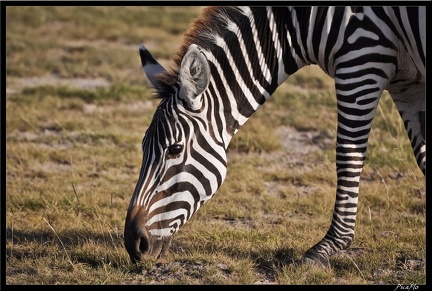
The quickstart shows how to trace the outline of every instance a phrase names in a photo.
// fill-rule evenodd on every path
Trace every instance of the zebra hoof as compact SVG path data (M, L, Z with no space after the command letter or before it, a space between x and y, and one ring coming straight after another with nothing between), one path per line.
M317 254L305 254L301 259L296 262L296 265L299 266L316 266L323 269L327 269L330 268L330 264L327 258L325 258Z

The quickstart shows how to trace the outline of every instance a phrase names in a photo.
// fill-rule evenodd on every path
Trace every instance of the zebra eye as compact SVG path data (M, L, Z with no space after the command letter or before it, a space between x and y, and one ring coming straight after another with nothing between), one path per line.
M180 153L183 149L183 145L179 144L173 144L168 147L168 153L171 155L176 155Z

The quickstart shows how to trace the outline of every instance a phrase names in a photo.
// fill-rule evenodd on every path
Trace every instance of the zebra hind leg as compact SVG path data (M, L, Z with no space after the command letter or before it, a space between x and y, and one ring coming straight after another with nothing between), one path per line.
M425 176L426 172L426 144L425 121L425 112L426 108L425 99L425 84L421 83L402 92L390 92L395 104L404 123L405 128L409 137L415 158L418 165Z

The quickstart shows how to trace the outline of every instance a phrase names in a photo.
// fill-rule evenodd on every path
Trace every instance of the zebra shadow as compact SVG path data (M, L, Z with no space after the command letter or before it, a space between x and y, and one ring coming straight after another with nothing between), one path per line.
M272 280L276 277L278 272L281 272L285 268L292 265L295 265L298 258L295 254L299 254L294 248L280 247L276 249L270 249L266 251L261 250L259 251L253 251L245 249L241 249L233 245L234 246L226 246L221 249L218 249L217 252L220 252L234 260L240 258L251 260L257 273L262 274L263 277L268 278L272 278ZM190 246L183 245L180 241L174 240L171 245L170 252L178 254L187 253ZM210 243L199 246L199 251L203 253L214 254L215 250L215 246Z

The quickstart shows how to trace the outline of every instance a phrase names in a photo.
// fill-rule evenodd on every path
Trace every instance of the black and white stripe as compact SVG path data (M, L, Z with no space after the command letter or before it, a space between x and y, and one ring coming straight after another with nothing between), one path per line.
M169 72L165 71L144 47L140 48L142 63L149 80L155 87L162 100L143 139L143 161L139 179L129 207L125 227L125 245L133 261L146 256L156 256L167 251L172 236L220 187L226 175L226 150L233 135L288 77L306 65L317 64L335 80L338 116L336 155L337 177L336 200L332 222L326 236L306 253L301 262L315 262L327 264L329 256L351 244L354 234L358 198L360 174L365 161L368 138L379 100L384 89L389 91L404 121L419 167L425 173L426 156L425 151L425 7L280 7L274 8L221 7L207 9L185 35L185 41L175 61L179 68Z

